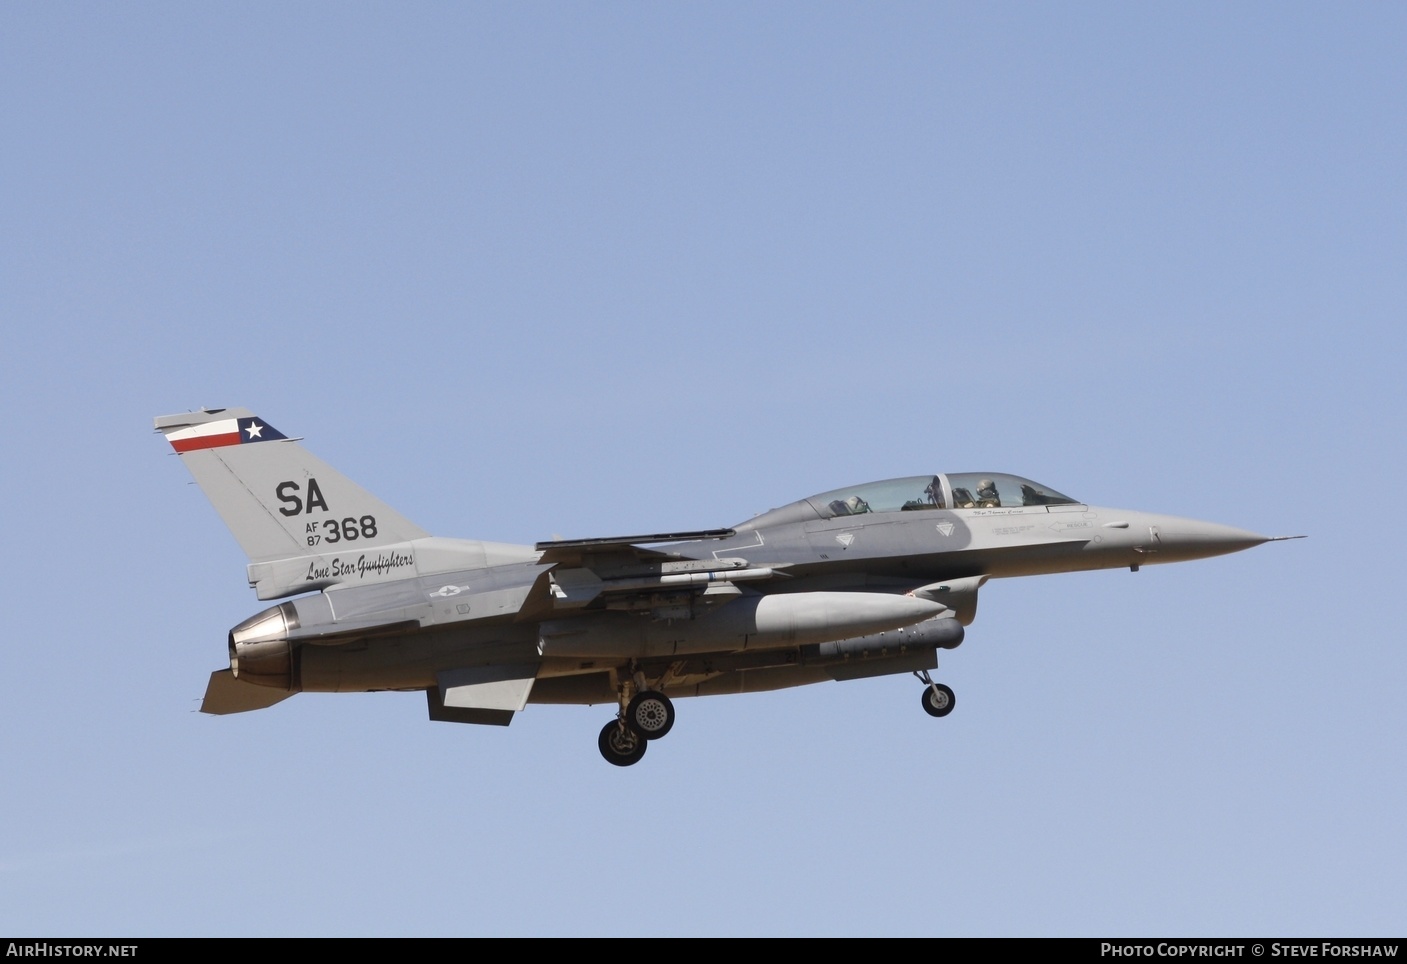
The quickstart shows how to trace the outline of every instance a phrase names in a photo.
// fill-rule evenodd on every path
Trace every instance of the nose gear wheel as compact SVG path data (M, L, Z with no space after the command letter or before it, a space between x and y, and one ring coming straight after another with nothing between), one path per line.
M913 674L926 684L921 696L922 705L926 713L936 718L944 717L953 711L955 704L955 696L953 690L944 684L934 682L926 671L920 671Z

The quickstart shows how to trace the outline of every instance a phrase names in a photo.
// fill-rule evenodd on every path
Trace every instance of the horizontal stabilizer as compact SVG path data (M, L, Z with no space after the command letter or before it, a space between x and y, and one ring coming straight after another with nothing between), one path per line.
M207 714L222 715L244 712L266 708L292 696L294 692L263 686L255 685L238 680L230 669L212 672L200 711Z

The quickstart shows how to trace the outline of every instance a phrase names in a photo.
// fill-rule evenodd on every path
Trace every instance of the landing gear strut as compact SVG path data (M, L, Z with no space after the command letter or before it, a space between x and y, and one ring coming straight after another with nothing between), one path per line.
M603 757L610 763L617 766L631 766L642 758L650 742L667 734L674 724L675 712L672 702L664 693L649 688L642 674L637 673L634 679L622 681L619 690L620 709L616 718L607 724L599 736L598 745ZM633 697L628 696L632 689L636 691Z
M955 695L951 688L943 684L932 681L927 671L923 670L913 674L925 684L921 697L923 708L932 717L943 717L949 714L955 706Z

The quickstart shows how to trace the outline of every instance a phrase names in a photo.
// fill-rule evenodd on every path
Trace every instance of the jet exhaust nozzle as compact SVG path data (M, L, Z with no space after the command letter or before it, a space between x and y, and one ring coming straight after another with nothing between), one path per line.
M238 624L229 633L230 666L234 676L242 682L289 690L293 689L293 667L292 646L287 636L300 625L294 603L283 603L263 611Z

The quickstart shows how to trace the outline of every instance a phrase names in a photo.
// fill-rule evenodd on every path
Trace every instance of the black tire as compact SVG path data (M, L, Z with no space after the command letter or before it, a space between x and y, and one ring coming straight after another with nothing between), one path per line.
M598 739L598 747L604 759L615 766L626 767L637 763L644 755L648 746L648 741L627 727L621 727L619 720L611 720L602 730Z
M671 701L663 693L652 691L642 691L629 701L626 712L626 725L646 740L659 739L667 734L673 726L675 718L675 711Z
M952 689L943 684L934 684L923 689L922 696L922 704L925 711L931 716L940 718L949 714L955 706L955 696Z

